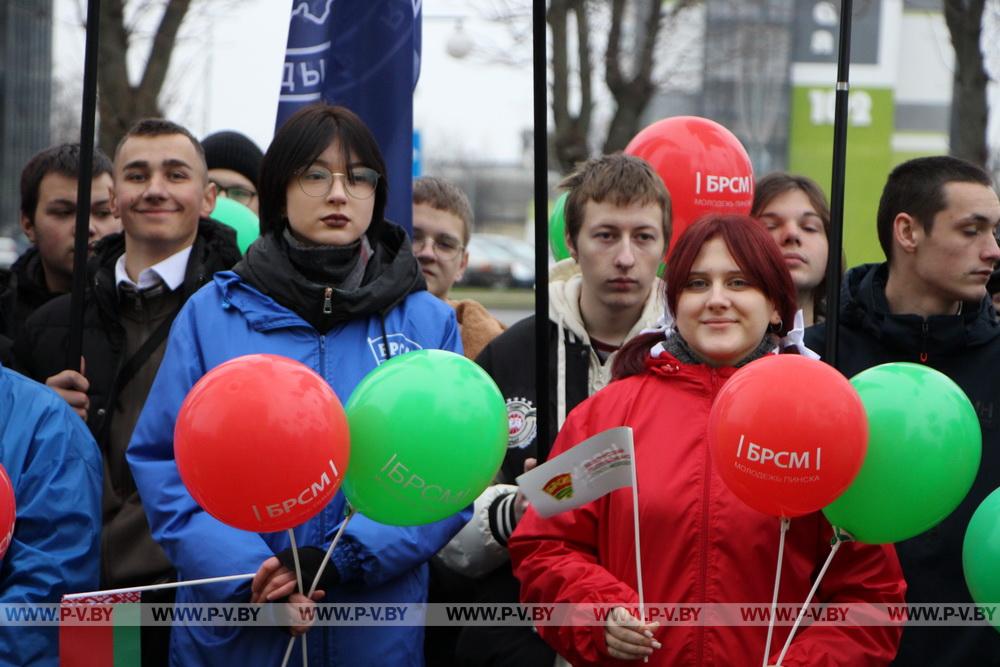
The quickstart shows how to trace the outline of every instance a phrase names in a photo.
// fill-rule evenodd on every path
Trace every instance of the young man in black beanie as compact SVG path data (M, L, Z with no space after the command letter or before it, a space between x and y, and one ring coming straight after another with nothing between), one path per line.
M258 175L263 154L254 142L244 135L234 131L221 131L208 136L201 142L204 149L208 170L208 180L216 185L217 194L234 200L250 208L255 214L259 215L259 204L257 194Z

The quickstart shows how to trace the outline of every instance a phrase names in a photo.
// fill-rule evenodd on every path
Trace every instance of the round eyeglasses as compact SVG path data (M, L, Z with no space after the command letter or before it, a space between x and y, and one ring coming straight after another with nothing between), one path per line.
M432 250L441 260L450 260L455 258L464 247L462 243L457 239L449 235L442 234L435 236L426 235L422 230L414 229L412 241L412 248L415 254L423 251L427 244L431 244Z
M326 197L332 189L335 178L340 177L345 191L348 195L356 199L367 199L373 196L379 179L379 173L373 169L365 167L357 167L349 170L348 174L332 172L324 167L317 165L313 165L299 172L297 179L300 188L306 195L314 197Z
M216 187L217 193L248 207L257 195L257 193L241 186L225 186L215 181L211 181Z

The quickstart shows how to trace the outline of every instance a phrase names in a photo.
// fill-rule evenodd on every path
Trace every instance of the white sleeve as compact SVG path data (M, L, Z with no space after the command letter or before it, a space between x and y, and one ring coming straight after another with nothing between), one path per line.
M498 484L490 486L475 500L472 518L465 525L435 557L439 562L455 572L471 578L478 578L490 572L508 559L507 540L514 529L513 504L518 487L514 485Z

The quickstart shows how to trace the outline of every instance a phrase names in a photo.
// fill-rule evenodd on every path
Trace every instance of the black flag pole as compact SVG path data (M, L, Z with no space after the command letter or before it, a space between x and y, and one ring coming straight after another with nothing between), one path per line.
M70 334L67 351L66 368L79 371L82 349L84 298L91 201L92 171L94 146L100 4L100 0L88 0L84 76L81 121L80 158L78 181L73 272L71 297Z
M823 359L835 369L838 365L838 353L839 331L838 327L841 278L841 262L843 243L843 220L847 140L851 26L852 18L852 0L842 0L841 10L837 81L836 85L832 176L831 183L831 227L829 231L829 251L826 275L826 344Z
M549 444L549 397L551 389L549 380L548 317L549 310L547 233L548 219L547 114L546 27L546 0L533 0L532 7L534 154L535 277L536 422L536 444L540 463L547 451Z

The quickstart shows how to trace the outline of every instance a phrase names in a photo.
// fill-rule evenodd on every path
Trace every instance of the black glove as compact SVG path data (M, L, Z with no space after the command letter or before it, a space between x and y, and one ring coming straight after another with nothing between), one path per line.
M299 559L302 577L302 582L305 589L302 594L306 594L311 586L316 574L325 555L325 551L315 547L303 547L298 549ZM325 567L316 588L328 592L340 583L340 576L331 559ZM291 548L275 554L281 564L295 573L295 566Z

